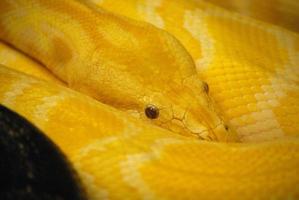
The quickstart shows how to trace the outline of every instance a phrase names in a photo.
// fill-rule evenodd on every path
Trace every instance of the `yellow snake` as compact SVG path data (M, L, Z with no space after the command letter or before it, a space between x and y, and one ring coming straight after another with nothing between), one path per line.
M7 65L46 80L45 82L1 66L0 71L0 102L22 114L35 124L59 145L75 166L84 184L90 199L239 199L299 198L299 168L298 113L299 109L298 66L298 35L289 31L228 12L201 1L132 1L99 1L102 7L117 14L113 14L87 1L68 1L8 0L0 2L0 38L39 61L70 87L93 97L99 101L57 85L58 81L44 69L3 44L0 52L15 56L19 61L10 64L6 56ZM159 109L159 116L155 119L147 119L144 110L149 107ZM226 141L261 142L249 144L207 142L198 139ZM151 25L126 18L120 15L149 22L169 32L165 32Z

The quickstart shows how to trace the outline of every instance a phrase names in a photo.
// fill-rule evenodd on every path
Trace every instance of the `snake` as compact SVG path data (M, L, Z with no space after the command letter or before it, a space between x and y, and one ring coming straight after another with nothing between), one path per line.
M299 194L298 114L298 37L296 33L227 11L202 1L101 1L97 2L79 1L6 0L0 2L0 39L4 42L0 48L11 48L8 54L18 56L18 62L0 67L0 102L26 117L51 138L62 150L73 163L86 189L89 199L247 199L297 199ZM30 68L19 67L19 59ZM38 64L26 57L22 53L38 61Z
M209 2L234 12L237 12L247 16L253 17L260 20L286 28L293 31L298 32L299 30L298 22L299 16L297 10L299 9L299 5L296 1L290 0L266 0L262 1L254 0L247 0L241 1L229 0L225 1L217 0L206 0Z

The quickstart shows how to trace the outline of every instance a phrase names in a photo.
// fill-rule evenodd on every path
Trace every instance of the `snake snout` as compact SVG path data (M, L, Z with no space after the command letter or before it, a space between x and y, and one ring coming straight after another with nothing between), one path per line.
M212 141L218 141L229 142L238 141L237 134L214 112L207 109L203 108L199 111L198 112L198 108L192 109L191 107L185 114L183 119L182 117L182 124L183 122L185 128L194 135L194 134L201 139Z

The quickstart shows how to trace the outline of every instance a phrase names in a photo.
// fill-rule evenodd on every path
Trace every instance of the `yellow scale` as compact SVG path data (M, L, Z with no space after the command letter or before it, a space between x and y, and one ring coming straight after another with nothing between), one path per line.
M26 0L16 1L0 1L0 38L6 42L0 44L0 63L6 65L0 67L0 102L26 117L48 135L70 159L80 175L90 199L254 199L297 199L299 195L299 158L298 129L299 94L298 85L299 41L297 33L226 11L203 1L164 0L154 1L137 0L119 1L104 0L96 2L100 7L118 14L111 14L90 3L63 0L58 2ZM147 119L143 111L149 103L160 108L159 118L154 120ZM132 21L119 15L148 22L174 35L178 41L170 35L145 23ZM230 143L203 141L197 137L213 140L232 141L240 140L244 143ZM67 85L99 100L95 100L65 87ZM196 117L195 110L205 113L202 117ZM117 84L111 78L124 82L124 87ZM104 49L98 47L96 41L103 41ZM20 51L39 61L38 63L25 56ZM99 81L95 78L99 75L107 75ZM25 34L34 34L33 40ZM168 102L181 106L168 106ZM210 85L208 92L205 83L201 79ZM30 12L22 10L26 5ZM134 93L142 90L145 94ZM201 103L191 103L195 99ZM56 75L50 73L45 66ZM107 69L102 74L101 69Z

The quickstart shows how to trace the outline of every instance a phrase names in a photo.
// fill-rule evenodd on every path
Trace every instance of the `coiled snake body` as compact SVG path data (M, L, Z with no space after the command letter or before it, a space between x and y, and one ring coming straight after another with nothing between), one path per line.
M101 6L116 13L149 22L169 32L175 36L143 22L138 22L106 11L91 2L77 1L6 0L0 2L0 38L44 65L64 83L58 80L46 71L12 50L7 50L19 60L6 65L47 80L41 80L1 66L0 71L0 102L29 119L48 135L68 156L77 170L85 186L90 199L108 198L113 199L214 199L221 198L236 199L299 198L299 147L297 135L299 130L298 121L299 101L298 74L298 38L297 34L225 11L200 1L134 1L118 2L100 1ZM66 88L64 84L83 93L79 93ZM217 140L222 142L203 141L198 139ZM238 141L253 143L223 143ZM24 70L18 62L28 66ZM150 114L143 113L150 108ZM8 48L3 43L1 48Z

